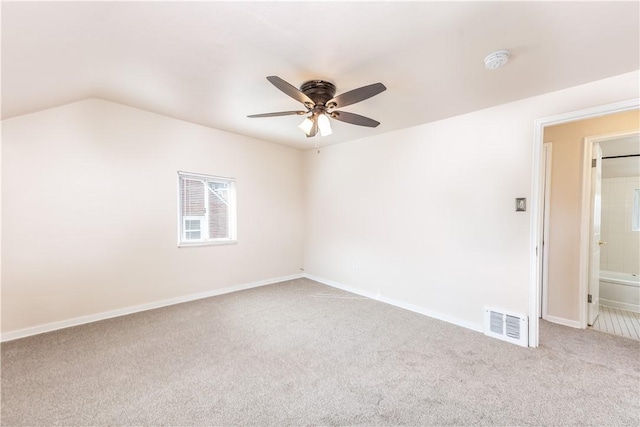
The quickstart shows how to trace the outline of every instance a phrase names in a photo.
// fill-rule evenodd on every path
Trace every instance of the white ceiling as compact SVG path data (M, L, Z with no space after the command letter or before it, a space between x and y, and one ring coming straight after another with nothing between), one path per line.
M383 82L388 91L343 110L374 118L383 124L374 129L333 121L334 135L322 138L321 144L333 144L412 126L640 69L640 2L312 2L2 2L2 119L8 118L94 96L219 129L305 149L313 145L298 128L299 116L249 119L248 114L298 109L301 105L271 85L264 77L274 74L297 86L309 79L326 79L336 84L338 94L370 83ZM484 68L483 58L499 48L511 50L511 61L503 68L491 71Z

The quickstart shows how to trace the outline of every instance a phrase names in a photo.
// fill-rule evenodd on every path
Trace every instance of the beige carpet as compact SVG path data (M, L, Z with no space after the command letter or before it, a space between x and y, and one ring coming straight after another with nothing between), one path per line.
M593 331L576 330L542 322L540 349L528 349L483 336L482 334L334 289L306 279L302 279L155 310L4 343L1 348L2 425L149 425L514 425L640 425L640 342Z

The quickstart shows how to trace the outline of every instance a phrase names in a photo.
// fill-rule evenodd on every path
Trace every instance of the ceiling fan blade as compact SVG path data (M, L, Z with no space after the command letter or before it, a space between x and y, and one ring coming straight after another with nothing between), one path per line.
M325 104L330 108L339 108L353 104L364 100L374 96L386 90L386 87L381 83L375 83L370 85L365 86L346 92L331 99Z
M362 126L371 127L376 127L381 123L377 121L367 117L352 113L340 111L333 111L329 113L332 118L337 120L351 124Z
M267 79L275 86L283 92L291 97L296 100L306 105L312 106L316 104L306 95L298 89L292 85L280 78L276 76L268 76Z
M302 115L307 113L307 111L286 111L282 112L278 112L268 113L250 115L246 116L250 118L273 117L281 116L294 115Z

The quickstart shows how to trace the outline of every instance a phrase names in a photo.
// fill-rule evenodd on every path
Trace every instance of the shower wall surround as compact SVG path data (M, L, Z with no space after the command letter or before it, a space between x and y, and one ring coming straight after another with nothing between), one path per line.
M632 231L632 221L634 201L634 193L636 189L640 189L640 177L628 177L606 178L602 179L602 209L601 240L607 243L601 247L601 262L600 266L602 270L621 272L632 274L640 274L640 231Z

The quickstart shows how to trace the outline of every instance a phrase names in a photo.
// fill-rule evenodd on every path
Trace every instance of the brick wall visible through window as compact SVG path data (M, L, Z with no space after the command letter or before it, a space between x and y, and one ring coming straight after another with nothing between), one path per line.
M204 175L179 172L179 245L209 244L235 242L235 219L235 180L231 179Z

